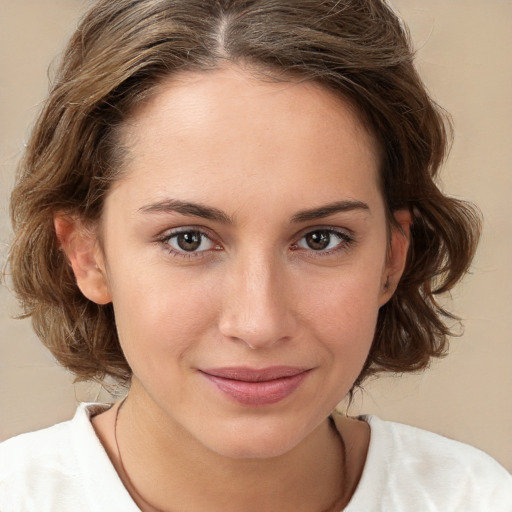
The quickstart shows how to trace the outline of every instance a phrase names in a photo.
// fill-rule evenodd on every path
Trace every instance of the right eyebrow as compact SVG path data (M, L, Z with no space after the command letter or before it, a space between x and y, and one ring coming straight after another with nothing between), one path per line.
M225 224L233 224L233 219L221 210L216 208L207 206L197 203L172 199L165 199L167 200L158 201L141 207L138 211L142 213L179 213L185 215L189 215L219 222Z

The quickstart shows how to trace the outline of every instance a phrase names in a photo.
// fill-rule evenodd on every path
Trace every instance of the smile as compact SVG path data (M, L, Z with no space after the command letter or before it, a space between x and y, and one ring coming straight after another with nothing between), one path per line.
M298 388L309 373L310 369L286 366L277 366L260 369L255 369L244 367L232 367L201 370L201 372L207 380L214 384L216 388L229 398L243 405L254 406L270 405L278 402L290 395Z

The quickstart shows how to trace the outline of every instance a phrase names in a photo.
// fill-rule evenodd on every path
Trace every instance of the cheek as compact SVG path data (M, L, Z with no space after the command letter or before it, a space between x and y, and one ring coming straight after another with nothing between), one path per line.
M337 362L344 363L339 360L340 352L345 360L349 360L355 364L364 362L373 340L379 308L380 288L380 275L377 271L373 275L363 268L359 270L354 268L351 272L342 272L338 278L331 278L324 286L320 285L301 290L301 295L307 298L302 307L302 316L309 319L309 324L314 326L316 333L331 354L338 357Z
M192 277L187 273L171 271L169 266L159 264L149 265L147 260L137 267L135 260L131 258L129 266L133 269L129 273L122 263L118 264L111 278L113 303L120 342L127 359L133 369L134 361L146 361L156 369L160 360L166 355L172 354L175 361L184 357L188 351L192 350L199 333L209 328L216 313L214 306L219 303L210 295L215 288L206 280Z

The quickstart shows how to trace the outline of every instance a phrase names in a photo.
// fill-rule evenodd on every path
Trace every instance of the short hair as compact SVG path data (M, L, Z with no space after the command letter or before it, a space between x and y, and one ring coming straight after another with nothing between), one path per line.
M109 376L126 383L132 374L119 343L112 304L97 305L82 295L57 239L53 223L54 214L65 212L93 225L100 219L106 194L120 174L122 160L117 139L124 120L153 93L164 79L180 72L212 70L229 61L262 71L275 80L297 77L320 84L353 105L380 145L380 178L389 224L393 223L393 211L406 208L412 213L411 240L405 271L391 300L380 308L373 344L356 385L375 372L407 372L425 369L432 358L445 355L452 321L457 318L441 306L437 296L450 290L468 271L480 234L480 215L473 205L444 195L436 184L436 176L449 147L451 129L448 115L431 99L413 64L414 53L406 27L384 0L99 0L91 7L68 44L47 99L28 142L10 202L14 236L8 258L13 288L26 315L31 317L36 332L58 361L82 380L102 380Z

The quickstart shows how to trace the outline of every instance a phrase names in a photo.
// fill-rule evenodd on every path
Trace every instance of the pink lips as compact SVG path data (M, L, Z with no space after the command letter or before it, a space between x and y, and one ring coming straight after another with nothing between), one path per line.
M275 366L261 369L255 369L244 367L230 367L201 370L202 374L222 392L230 398L241 404L254 406L267 405L279 402L291 394L298 388L310 371L302 368L287 366Z

